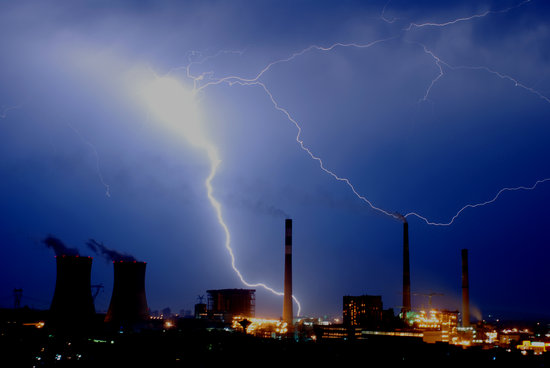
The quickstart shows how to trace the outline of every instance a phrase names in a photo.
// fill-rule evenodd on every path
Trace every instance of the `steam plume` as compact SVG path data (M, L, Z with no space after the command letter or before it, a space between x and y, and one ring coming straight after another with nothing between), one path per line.
M65 255L70 256L78 256L79 254L78 249L74 248L67 247L61 240L51 235L47 236L42 242L48 247L53 249L56 255L57 256L61 256Z
M88 247L97 254L102 256L109 260L117 262L118 261L132 262L137 260L132 255L125 253L121 253L117 251L108 248L103 245L103 243L100 243L93 239L89 239L87 243Z

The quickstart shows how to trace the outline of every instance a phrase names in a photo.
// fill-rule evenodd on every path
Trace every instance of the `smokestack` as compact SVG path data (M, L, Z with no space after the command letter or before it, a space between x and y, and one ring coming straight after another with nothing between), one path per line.
M407 312L411 311L411 305L410 282L410 275L409 252L409 245L408 226L408 222L403 218L403 280L403 305L402 310L403 314L403 318L405 318Z
M77 328L91 321L95 315L95 311L91 288L91 274L92 258L69 255L56 256L57 272L55 290L50 309L50 313L53 324L59 327Z
M289 333L290 333L293 325L293 312L292 289L292 219L285 219L285 263L284 286L283 316L283 321L287 323Z
M468 266L468 250L463 248L461 252L462 258L462 326L467 328L470 324L469 297L469 289Z
M149 317L145 291L145 277L146 263L134 261L130 262L124 261L112 262L114 263L114 280L113 291L108 311L104 322L116 324L123 327L134 327L141 322L147 321Z

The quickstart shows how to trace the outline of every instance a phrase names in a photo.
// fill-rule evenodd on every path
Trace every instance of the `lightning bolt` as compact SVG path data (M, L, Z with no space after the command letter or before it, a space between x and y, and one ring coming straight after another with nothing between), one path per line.
M438 74L432 81L427 89L422 101L426 101L432 88L444 74L443 65L452 70L482 70L494 75L501 79L511 81L514 85L514 86L525 90L535 95L550 104L550 98L539 91L522 83L517 79L484 66L454 66L444 61L432 51L428 49L425 45L418 43L424 50L424 52L432 57L439 70Z
M427 47L423 45L421 45L424 49L425 53L429 54L435 61L436 66L438 67L439 71L438 75L432 80L425 93L421 101L427 101L432 88L437 82L439 79L443 77L444 73L443 69L442 64L449 65L447 64L442 62L440 58L435 55L434 53L427 49Z
M211 166L210 173L205 181L205 185L207 189L207 195L210 202L216 213L217 219L225 234L225 243L224 245L230 256L231 260L231 265L241 282L248 287L260 287L278 296L283 296L284 293L277 291L263 283L250 283L245 280L242 274L236 265L236 259L231 246L231 235L228 227L223 218L221 203L214 197L213 192L212 180L214 179L218 168L221 163L217 150L212 146L206 147ZM298 307L297 314L299 317L301 314L301 305L298 299L293 295L292 297Z
M386 4L384 6L380 14L380 18L385 22L389 24L393 24L395 21L399 19L400 18L393 17L391 20L385 17L386 8L387 8L391 1L392 0L388 0Z
M416 23L410 23L408 27L403 30L410 31L414 29L426 27L444 27L458 23L472 20L477 18L481 18L485 17L490 14L506 13L514 9L518 8L531 1L532 0L524 0L518 4L504 9L498 10L489 10L476 14L467 17L457 18L446 22L440 23L430 22L418 24Z
M397 219L401 219L401 215L394 212L389 211L377 206L367 198L359 193L349 179L338 175L333 171L327 168L321 157L313 153L311 149L306 146L301 136L302 130L301 126L295 118L293 118L289 111L279 104L272 93L264 83L259 79L274 66L278 64L289 62L306 53L315 50L325 52L331 51L338 47L349 48L347 47L360 48L369 48L380 43L395 39L397 37L391 37L362 44L360 43L335 43L327 47L316 45L312 45L304 49L293 54L286 58L274 61L268 64L253 78L244 78L236 76L230 76L207 82L197 90L201 90L207 87L224 83L231 85L237 84L245 86L255 85L260 86L267 95L276 110L281 112L297 129L296 141L302 150L306 152L312 159L318 163L321 170L328 174L338 181L345 183L352 191L356 196L374 210Z
M339 175L325 165L321 157L317 155L306 145L301 137L302 127L289 111L280 105L265 83L260 80L262 76L278 64L290 62L298 57L314 50L326 52L331 51L339 47L369 48L377 44L398 38L396 36L365 43L335 43L327 47L312 45L292 54L285 58L274 61L268 64L257 73L255 77L247 78L236 76L229 76L208 81L196 90L201 90L207 87L225 83L231 86L235 84L245 86L259 86L266 94L276 110L282 113L297 129L296 141L300 147L310 158L318 163L321 170L335 179L347 185L354 195L374 210L383 214L399 220L412 216L422 219L426 224L434 226L449 226L468 208L476 208L494 203L502 193L508 191L533 190L540 184L550 181L550 178L540 179L531 187L521 186L513 188L504 188L498 191L497 195L490 200L474 204L468 204L463 207L447 222L435 222L415 212L410 212L403 216L397 212L384 209L376 205L365 196L358 192L350 179ZM478 70L483 70L506 80L513 82L516 87L522 88L550 103L550 99L538 91L527 86L511 76L503 74L483 66L472 67L464 66L454 66L442 60L424 45L419 43L423 48L425 53L431 56L439 70L438 74L430 83L421 101L427 101L433 87L444 75L444 66L453 70L463 69ZM531 1L527 0L517 5L500 11L490 11L486 13L505 12ZM443 26L461 21L461 18L438 26ZM471 16L467 19L473 19L480 16Z
M241 272L236 265L236 259L231 244L231 234L229 228L224 219L221 204L215 197L212 182L222 161L221 160L217 149L206 136L200 123L200 118L197 111L195 98L197 94L196 88L188 92L176 79L169 77L159 77L155 75L153 82L147 82L143 88L142 97L156 117L170 128L178 132L193 145L205 151L210 162L210 172L205 181L205 185L209 201L215 211L217 220L225 235L224 245L230 256L232 268L242 283L248 287L260 287L278 296L285 294L276 290L263 283L251 283L245 280ZM298 299L293 295L292 297L298 307L297 316L301 315L301 305Z
M79 138L83 143L89 146L95 158L96 164L96 169L98 177L101 183L105 189L105 196L111 198L110 189L110 185L106 183L103 176L100 165L100 160L98 152L94 145L89 141L71 124L67 122L67 124ZM29 101L24 101L24 102L14 106L2 107L2 111L0 114L0 119L5 119L10 111L22 108L24 104Z
M111 197L109 184L106 183L104 179L101 171L99 155L96 148L95 147L90 141L86 140L80 132L80 131L75 128L72 124L68 123L67 124L74 132L84 144L88 145L91 149L94 155L96 163L96 168L97 174L101 182L105 189L105 196L110 198Z
M522 190L527 191L533 190L540 184L550 181L550 178L544 178L546 179L537 180L532 186L528 187L523 186L513 187L506 187L499 190L495 196L491 199L484 202L473 204L468 204L463 207L446 223L442 223L432 222L425 217L413 212L407 213L404 217L414 216L424 221L426 224L434 226L447 226L451 225L460 214L465 210L469 208L475 208L484 206L495 202L499 198L502 193L510 191L518 191Z
M22 104L17 104L19 105L9 106L2 106L0 109L1 110L0 115L0 119L4 119L8 116L8 112L13 110L20 109L22 106Z
M290 121L294 124L297 130L296 141L300 146L313 160L317 161L321 170L331 176L338 181L345 183L357 197L374 210L395 218L400 220L400 215L394 212L390 212L374 205L369 199L359 193L349 179L344 177L339 176L331 170L327 169L322 159L314 154L304 143L301 137L302 129L298 122L293 118L287 110L280 106L271 93L264 84L259 82L258 84L261 86L269 97L276 110L282 112L287 118Z
M395 36L366 43L335 43L329 46L312 45L281 59L276 60L268 64L252 77L248 78L236 75L232 75L221 78L214 78L214 72L207 72L197 75L191 74L191 66L203 63L208 59L214 58L229 51L221 51L213 56L191 61L184 67L187 77L193 81L193 95L207 88L222 84L260 87L269 99L275 109L283 114L287 120L293 124L297 130L295 140L303 151L313 160L317 162L321 170L336 180L343 183L352 191L355 196L366 204L372 209L383 214L402 221L408 217L414 216L422 220L427 224L433 226L450 226L467 208L476 208L494 203L504 192L512 191L533 190L539 185L548 182L550 178L538 180L531 186L506 187L499 190L493 198L484 202L464 205L448 222L435 222L415 212L410 212L405 215L384 209L376 205L365 196L358 192L350 179L339 175L325 165L321 157L317 155L306 145L301 137L302 127L289 111L279 103L261 78L276 65L290 62L311 51L330 52L338 48L357 48L366 49L378 44L400 37ZM231 266L243 284L249 287L261 287L279 296L284 294L262 283L248 283L236 265L236 260L231 244L231 235L228 227L224 220L221 203L215 198L212 183L221 162L217 149L211 143L205 143L201 147L206 150L211 166L210 172L205 181L208 199L215 211L218 222L225 234L225 247L231 257ZM511 76L498 72L483 66L453 66L441 59L425 46L421 45L426 53L432 57L439 71L438 75L431 81L421 101L427 101L432 89L444 75L444 68L455 70L461 69L482 70L514 83L516 87L522 88L536 95L550 104L550 99L535 89L527 86ZM444 27L458 23L485 17L490 14L503 13L522 6L532 0L526 0L514 6L500 10L490 10L467 17L456 19L442 23L411 23L404 31L408 32L422 27ZM389 0L382 10L381 17L386 23L393 23L397 18L388 19L384 16L386 9L390 2ZM298 316L302 307L294 295L293 300L298 304ZM202 56L202 54L193 53L192 56Z
M300 51L294 53L286 58L280 59L267 64L254 78L245 78L238 76L228 76L223 78L211 80L196 89L200 91L210 86L225 83L229 85L237 84L244 85L260 85L260 78L274 66L278 64L289 62L313 50L328 52L333 50L338 47L349 48L351 47L360 49L369 48L377 44L389 41L397 38L398 36L391 37L377 40L365 44L359 43L335 43L327 47L316 45L311 45ZM204 76L202 75L193 78L201 78Z

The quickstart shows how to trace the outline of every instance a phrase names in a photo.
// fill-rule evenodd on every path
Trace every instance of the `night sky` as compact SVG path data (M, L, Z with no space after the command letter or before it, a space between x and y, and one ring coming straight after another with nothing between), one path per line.
M413 308L428 304L427 293L443 293L433 297L434 307L461 309L461 248L469 248L472 318L550 318L549 235L550 171L550 3L544 0L458 1L261 1L1 1L0 13L0 307L11 307L13 288L23 288L23 305L49 309L55 285L55 252L42 241L51 236L93 258L92 283L106 286L96 299L96 310L106 312L112 290L113 264L86 244L91 242L147 263L146 289L150 309L190 310L207 289L246 288L232 267L224 233L206 186L214 161L219 165L209 183L229 232L236 266L249 284L262 282L278 291L283 291L284 218L294 219L293 290L306 316L340 316L343 295L382 295L384 307L400 308L402 283L402 224L397 214L409 214L411 282ZM256 286L256 316L281 317L282 298ZM187 98L151 87L159 80L174 83ZM178 105L166 117L162 109L175 99Z

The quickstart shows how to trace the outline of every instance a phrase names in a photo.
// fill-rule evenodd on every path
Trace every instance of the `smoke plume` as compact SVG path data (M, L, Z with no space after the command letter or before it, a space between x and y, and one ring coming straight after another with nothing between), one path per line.
M281 209L273 205L267 203L261 200L255 200L244 198L238 198L233 195L229 195L224 198L224 203L228 205L241 208L245 208L255 213L266 215L278 218L289 218L291 217L288 213Z
M88 247L97 254L102 256L109 260L117 262L118 261L132 262L137 260L132 255L125 253L121 253L117 251L108 248L103 245L103 243L100 243L93 239L89 239L87 243Z
M78 256L79 254L78 249L74 248L67 247L61 240L51 235L47 236L42 242L48 247L53 249L57 257L58 256L64 256L62 255L71 256Z
M399 213L394 213L395 217L404 223L407 223L407 221L406 217L402 215Z

